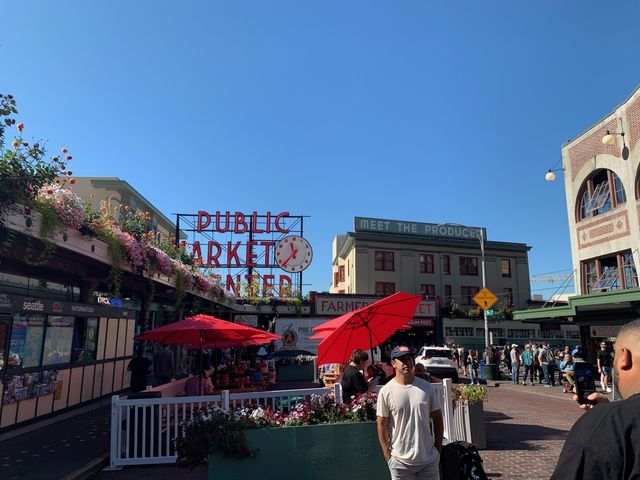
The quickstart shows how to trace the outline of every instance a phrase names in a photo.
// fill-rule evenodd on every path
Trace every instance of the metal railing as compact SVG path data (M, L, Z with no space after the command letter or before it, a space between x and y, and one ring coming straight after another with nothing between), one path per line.
M234 393L224 390L218 395L135 399L121 398L117 395L112 397L111 424L110 469L118 469L124 466L174 463L177 458L174 440L181 434L180 425L199 410L212 407L219 407L225 410L251 404L270 406L273 410L288 411L301 401L309 400L312 395L321 395L333 392L337 403L342 403L341 384L336 384L331 388L318 388L291 390ZM445 441L453 441L455 437L453 406L451 395L451 379L445 379L442 384L432 384L441 395Z

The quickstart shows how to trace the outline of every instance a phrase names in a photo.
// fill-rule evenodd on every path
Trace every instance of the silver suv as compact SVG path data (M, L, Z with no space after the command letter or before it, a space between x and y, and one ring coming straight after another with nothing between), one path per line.
M426 346L422 347L415 359L415 364L419 363L423 365L428 373L438 378L451 378L453 382L458 382L459 378L458 373L458 366L454 358L453 351L447 347L442 347Z

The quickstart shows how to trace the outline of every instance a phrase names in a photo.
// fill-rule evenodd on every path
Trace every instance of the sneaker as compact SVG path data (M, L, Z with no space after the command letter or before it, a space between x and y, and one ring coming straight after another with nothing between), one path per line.
M547 384L545 384L544 387L547 388L551 388L551 385Z
M604 391L607 393L612 393L612 389L610 388L608 388Z

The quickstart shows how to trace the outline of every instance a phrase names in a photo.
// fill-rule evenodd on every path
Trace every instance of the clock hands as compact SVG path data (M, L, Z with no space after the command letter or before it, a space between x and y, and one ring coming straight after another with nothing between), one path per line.
M296 255L298 252L298 250L294 249L293 246L291 244L292 252L285 260L282 264L281 264L283 268L285 268L290 260L295 259L296 259Z

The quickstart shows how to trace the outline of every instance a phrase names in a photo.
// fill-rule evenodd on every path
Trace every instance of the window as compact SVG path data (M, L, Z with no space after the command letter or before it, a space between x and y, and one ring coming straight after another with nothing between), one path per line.
M450 255L444 255L442 256L443 270L443 274L446 275L450 275L451 273L451 260Z
M502 328L489 328L489 333L493 335L494 343L497 338L504 338L504 329ZM484 328L476 328L476 337L484 338Z
M339 272L335 271L337 272L334 272L334 286L338 286L339 282Z
M510 339L516 338L523 339L530 339L535 337L536 330L532 329L507 329L507 337Z
M631 252L627 251L606 257L586 261L582 262L583 284L583 293L599 292L615 290L623 288L636 288L638 284L637 272Z
M434 256L431 254L420 254L420 273L434 273Z
M435 297L435 285L429 284L422 284L421 287L421 294L431 298Z
M344 282L345 280L345 266L343 265L341 266L339 266L339 280L340 282Z
M382 295L386 296L391 295L395 293L395 283L391 282L376 282L375 285L375 294L378 295Z
M469 337L473 337L473 327L445 327L445 334L446 336Z
M394 271L394 252L375 251L375 270L380 271Z
M580 333L579 331L571 330L566 330L565 333L565 338L569 340L579 340L580 338Z
M96 353L98 326L98 318L77 318L75 322L73 338L73 346L71 358L71 362L76 363L88 362L95 360Z
M15 314L13 323L7 364L9 369L14 368L27 368L40 366L44 329L45 317L40 315L33 315Z
M564 334L562 330L540 330L539 333L539 337L537 338L548 339L562 339L564 338Z
M625 253L623 257L623 266L624 282L625 288L638 288L638 278L636 270L634 264L633 257L631 253Z
M592 177L587 180L582 187L578 196L579 201L577 211L578 221L586 218L604 213L626 202L626 196L623 184L618 176L610 170L602 169L594 173Z
M47 320L47 325L43 352L42 365L45 366L63 363L69 363L71 358L71 349L73 338L74 317L53 316L49 316Z
M513 304L513 293L512 288L503 288L503 301L506 307L507 306L512 306Z
M511 277L511 266L510 259L501 259L501 269L502 277Z
M461 290L462 304L465 305L473 305L474 303L472 299L479 291L478 287L466 286L461 286Z
M460 275L473 275L478 276L478 257L460 257L459 259L460 271Z
M444 285L443 294L447 299L452 296L452 286L450 285Z

